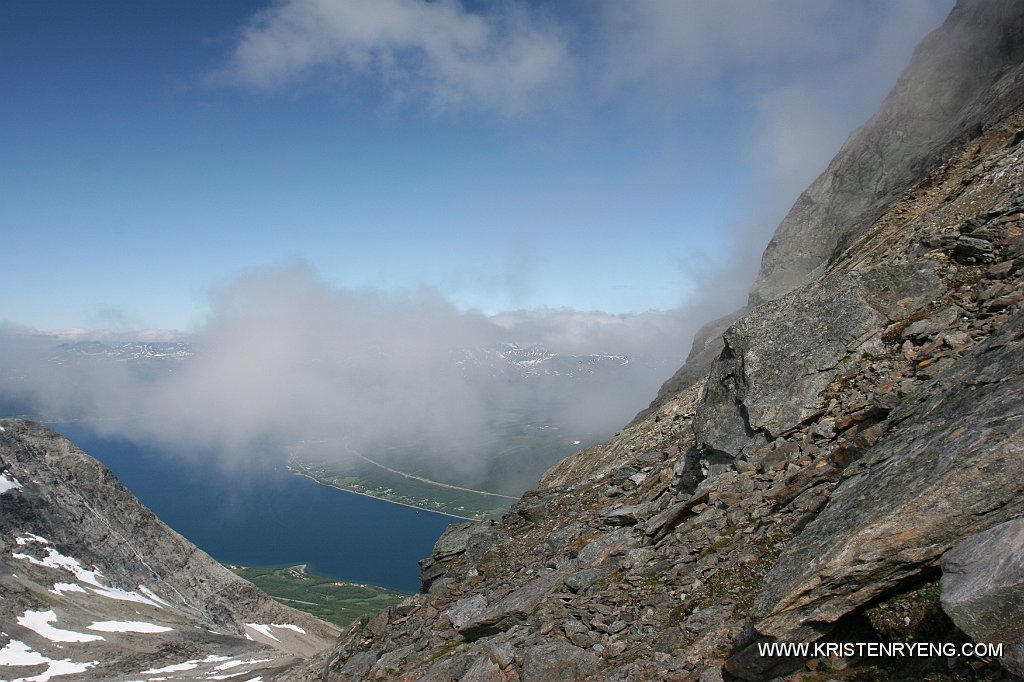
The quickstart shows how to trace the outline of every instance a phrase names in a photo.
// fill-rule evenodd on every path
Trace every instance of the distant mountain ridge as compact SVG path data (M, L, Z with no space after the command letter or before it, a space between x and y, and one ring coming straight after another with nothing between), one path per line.
M49 359L59 364L70 362L90 360L110 360L124 362L144 360L188 360L196 354L189 343L183 341L163 342L151 342L135 341L112 343L97 341L76 341L63 343L51 352Z
M620 368L630 364L630 357L617 354L575 354L554 352L540 344L522 347L510 342L476 349L463 349L455 353L456 363L468 371L484 372L493 376L514 375L523 378L541 376L560 376L569 377L598 374Z

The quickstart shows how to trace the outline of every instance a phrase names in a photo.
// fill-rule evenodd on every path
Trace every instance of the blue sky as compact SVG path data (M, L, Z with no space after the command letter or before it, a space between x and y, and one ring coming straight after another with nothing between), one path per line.
M0 16L0 227L3 249L1 320L32 328L195 329L207 316L210 293L258 267L305 262L330 286L343 290L435 290L460 309L576 308L617 314L677 308L725 291L739 297L752 280L760 251L798 192L824 167L850 131L869 117L905 65L916 42L945 18L952 0L723 2L577 0L482 2L399 0L7 2Z

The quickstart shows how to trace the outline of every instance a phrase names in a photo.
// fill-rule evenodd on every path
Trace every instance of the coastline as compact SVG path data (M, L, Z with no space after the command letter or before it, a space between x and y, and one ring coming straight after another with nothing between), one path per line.
M320 485L344 492L359 495L384 502L452 518L461 521L467 521L479 523L484 520L475 518L462 516L423 507L408 503L396 501L365 493L347 489L333 483L319 479L301 470L294 468L289 462L286 466L291 473L305 477Z

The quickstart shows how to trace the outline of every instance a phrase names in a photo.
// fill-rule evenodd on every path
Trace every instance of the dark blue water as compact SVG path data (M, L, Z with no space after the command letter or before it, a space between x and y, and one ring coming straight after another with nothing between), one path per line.
M50 425L111 469L136 496L171 527L220 562L267 566L308 564L308 572L347 581L370 583L413 594L419 588L417 560L430 555L434 543L446 526L458 519L440 514L418 510L327 487L287 471L283 466L265 468L252 475L230 474L221 469L213 456L181 458L151 445L142 445L125 439L100 435L83 423L66 423Z

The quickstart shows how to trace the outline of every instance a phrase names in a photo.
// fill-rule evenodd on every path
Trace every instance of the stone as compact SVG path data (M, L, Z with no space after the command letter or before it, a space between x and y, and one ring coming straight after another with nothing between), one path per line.
M617 526L628 526L637 524L640 520L646 516L648 505L627 505L610 511L603 514L602 519L606 525Z
M956 349L962 346L970 340L969 335L963 332L956 332L943 335L943 341L949 348Z
M1002 642L1005 646L1004 657L1000 659L1002 664L1015 675L1024 677L1024 519L1018 517L961 540L942 556L941 605L956 625L976 642L991 643Z
M452 626L457 630L475 617L485 609L487 605L487 599L481 593L461 600L451 609L446 614Z
M536 578L510 593L494 604L476 613L458 629L459 635L467 641L473 641L482 637L499 633L519 624L527 622L529 616L546 597L559 585L563 582L565 575L563 571L552 571Z
M708 668L702 671L699 678L699 682L724 682L724 678L721 667L714 667Z
M433 554L434 559L444 559L465 552L469 542L475 532L479 530L480 524L476 522L460 522L449 525L434 545Z
M583 547L577 555L579 562L586 566L598 566L606 562L610 557L623 554L637 544L637 539L634 535L631 528L627 527L611 531L594 540Z
M988 302L985 306L987 310L996 311L1011 307L1021 303L1024 299L1024 292L1013 292L996 298Z
M608 576L610 572L608 568L587 568L568 575L563 582L566 588L573 592L578 592L589 587L599 580Z
M413 645L406 645L383 653L370 670L370 675L388 676L401 670L405 667L406 658L411 654L415 653L415 649Z
M516 650L510 642L504 641L487 640L483 646L484 650L493 661L502 669L508 668L516 660Z
M902 338L919 340L928 338L940 333L948 332L955 324L959 316L959 309L955 306L948 306L920 320L914 322L905 328L901 335Z
M488 658L482 657L477 657L472 665L463 676L459 678L459 682L502 682L506 679L503 675L500 666L496 663Z
M536 644L525 648L523 655L522 679L555 682L581 682L588 678L588 673L593 667L598 657L593 652L568 644L555 643Z
M956 244L953 250L953 256L960 261L970 263L992 263L995 259L994 250L992 244L987 240L965 235L961 235L957 240Z
M344 674L358 677L367 675L376 662L379 657L379 651L370 650L357 653L350 658L341 668L341 672Z

